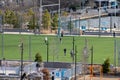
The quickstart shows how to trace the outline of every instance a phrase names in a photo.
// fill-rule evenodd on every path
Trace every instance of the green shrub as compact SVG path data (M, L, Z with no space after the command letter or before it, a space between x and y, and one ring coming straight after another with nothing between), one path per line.
M107 58L102 65L103 69L103 73L107 73L111 70L109 68L110 66L110 62L109 58Z
M40 54L38 53L36 53L35 58L35 62L39 62L37 63L42 62L42 58Z

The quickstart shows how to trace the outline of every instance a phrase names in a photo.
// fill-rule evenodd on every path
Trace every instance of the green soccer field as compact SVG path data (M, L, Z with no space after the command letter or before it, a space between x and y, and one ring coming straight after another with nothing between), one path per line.
M0 59L4 58L3 57L8 60L20 60L21 58L21 51L19 46L21 42L22 41L24 45L24 51L23 49L24 56L24 60L29 60L32 59L33 61L36 53L40 53L44 62L45 61L47 60L47 45L45 43L45 37L49 38L48 39L49 45L49 61L72 62L72 59L70 55L70 51L72 50L73 46L73 36L64 36L60 43L60 39L56 36L40 35L13 35L7 34L3 35L3 44L2 41L2 36L0 33ZM77 62L79 62L83 60L82 53L83 55L83 49L85 45L85 39L87 39L88 50L89 54L89 62L90 64L91 52L90 50L93 45L94 60L93 62L97 64L98 63L103 63L106 58L110 58L110 61L112 65L114 62L114 40L115 38L105 37L88 37L78 36L74 36L75 41L74 42L75 47L76 45L77 57ZM66 48L67 49L66 56L64 54L64 48ZM119 39L120 38L116 38L118 41Z

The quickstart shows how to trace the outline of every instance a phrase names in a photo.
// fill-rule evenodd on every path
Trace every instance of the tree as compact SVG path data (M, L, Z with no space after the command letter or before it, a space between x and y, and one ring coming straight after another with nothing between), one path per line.
M0 24L2 25L4 21L4 18L2 10L0 10Z
M28 13L24 13L24 18L25 22L28 22L28 28L30 29L34 29L38 28L38 24L35 14L31 8L26 12Z
M38 62L42 62L42 58L40 54L38 53L36 53L35 58L35 60L33 61Z
M40 54L38 53L36 53L35 58L35 62L37 62L36 66L37 70L38 71L40 70L38 69L42 66L41 62L42 64L42 58Z
M12 25L13 23L14 28L19 28L21 25L20 26L21 20L22 19L19 12L16 12L15 15L15 20L14 18Z
M58 26L58 14L54 14L53 18L52 19L52 23L51 24L53 28L51 29L56 30Z
M16 27L17 19L17 17L14 11L8 10L6 10L4 16L4 22L8 24L13 25L15 27Z
M32 16L32 19L30 19L28 26L29 29L34 29L38 28L37 20L36 19L34 13Z
M45 69L42 69L43 76L43 80L50 80L50 76L49 71L47 68L43 68Z
M2 10L0 10L0 15L3 15Z
M25 22L29 22L30 21L32 16L35 14L32 9L31 7L27 12L23 14Z
M48 30L51 25L51 21L50 12L49 14L48 10L45 10L44 14L43 15L42 24L43 22L43 28L47 30Z
M103 73L108 73L110 69L109 70L110 65L110 61L109 58L107 58L102 65L103 69Z

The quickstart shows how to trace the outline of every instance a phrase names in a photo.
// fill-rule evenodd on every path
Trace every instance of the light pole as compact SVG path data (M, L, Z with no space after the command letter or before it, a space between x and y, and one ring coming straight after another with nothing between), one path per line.
M81 35L80 24L80 22L81 20L79 16L79 35Z
M75 65L75 76L74 80L77 80L76 76L77 72L76 71L77 59L77 46L75 44L75 40L73 36L73 53L72 54L73 62Z
M117 48L116 44L117 42L115 38L114 41L114 60L115 72L115 76L116 74L116 56L117 58L116 53L116 46Z
M83 72L84 80L86 80L85 77L85 69L86 65L85 67L86 63L85 59L87 52L86 47L84 47L83 52L84 57L83 55L84 58L83 63L84 69L83 67L84 71Z
M77 60L77 46L75 46L75 80L77 80L76 76L77 77L76 73L77 74L76 70Z
M85 80L85 74L86 70L85 72L86 67L86 63L87 63L89 57L87 44L87 39L85 37L85 47L83 49L83 64L84 68L83 69L84 73L83 71L84 79Z
M90 69L91 73L91 79L93 75L93 45L90 50L91 50L91 65Z
M31 49L31 35L29 35L29 60L31 61L32 60Z
M75 44L74 46L75 43L74 42L75 40L73 36L73 55L72 53L73 61L74 63L74 54Z
M47 63L49 60L49 44L48 39L49 38L45 37L45 43L47 46Z
M117 60L116 62L117 53L116 55L117 51L117 42L115 37L116 35L116 34L114 29L113 35L115 39L114 40L114 60L115 72L115 76L117 71L116 69L117 63L116 65ZM115 11L114 16L115 16L114 27L115 30L116 26L116 0L115 2L115 6L114 4Z
M3 59L4 55L4 33L2 28L2 35L1 33L2 39L1 37L2 41L1 39L2 45L2 46L1 50L2 48L1 52L2 50L2 55L1 55Z
M22 42L19 47L20 47L21 53L21 80L23 80L22 76L23 72L23 42Z
M116 28L116 0L115 3L115 5L114 6L115 10L114 17L115 15L114 19L115 17L114 24L114 29L117 29ZM115 34L115 30L114 31Z
M42 25L41 26L42 22L42 6L43 8L42 4L42 0L38 1L40 2L39 13L40 13L39 18L39 33L42 31L40 30Z
M112 35L112 14L110 14L110 32Z
M1 39L1 45L2 43L1 48L1 54L2 52L1 56L3 59L4 55L4 32L2 24L3 24L3 17L4 16L0 15L0 27Z
M59 18L58 29L58 37L60 37L60 30L61 22L60 11L60 0L59 0L59 4L57 5L59 5L58 14Z

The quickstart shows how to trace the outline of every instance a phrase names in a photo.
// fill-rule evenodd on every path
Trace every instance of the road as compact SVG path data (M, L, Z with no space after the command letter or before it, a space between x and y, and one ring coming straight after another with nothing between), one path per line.
M110 76L112 75L108 76L100 76L102 77L98 76L93 77L91 78L88 74L86 77L85 75L85 80L120 80L120 77L118 76ZM77 80L84 80L84 77L82 77Z

